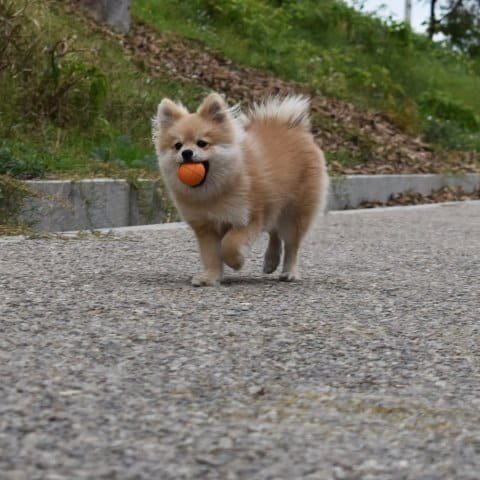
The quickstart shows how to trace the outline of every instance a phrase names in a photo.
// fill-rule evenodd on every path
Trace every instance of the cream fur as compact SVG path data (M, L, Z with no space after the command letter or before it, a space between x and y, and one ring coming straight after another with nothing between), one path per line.
M182 216L190 225L196 234L205 271L192 280L193 285L215 285L222 279L224 263L235 269L241 268L248 248L262 231L270 233L270 242L265 259L264 272L271 273L277 268L283 247L284 255L283 270L279 278L289 281L298 279L297 257L300 244L319 208L324 209L329 184L324 157L310 133L309 100L302 96L275 97L253 106L246 117L237 109L229 108L221 96L215 93L208 96L195 113L190 113L181 105L166 99L161 102L153 122L153 138L161 172L173 200ZM193 161L208 162L209 168L207 178L201 186L193 188L180 182L177 176L178 165L183 161L182 152L185 148L193 152ZM204 148L196 144L200 139L208 143Z

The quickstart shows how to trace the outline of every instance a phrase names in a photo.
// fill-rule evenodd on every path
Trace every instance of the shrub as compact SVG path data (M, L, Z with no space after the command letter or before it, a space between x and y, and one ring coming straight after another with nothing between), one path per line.
M425 92L420 98L419 103L421 110L425 117L443 121L447 121L469 131L476 131L480 129L480 124L473 111L461 103L450 98L441 92L435 91Z
M21 157L13 153L11 149L5 146L0 148L0 175L6 175L22 179L36 178L44 176L47 170L47 167L44 161L31 152L27 152L25 156Z
M461 103L450 98L444 93L437 91L425 92L420 98L419 105L424 118L424 139L429 142L451 149L458 150L467 150L480 151L480 122L472 110Z
M74 47L74 39L67 39L58 41L45 51L43 72L37 76L33 88L28 89L24 103L29 106L27 111L30 115L46 117L52 120L60 126L73 125L83 126L92 122L100 113L107 94L107 80L104 74L94 65L83 60Z
M466 151L471 151L480 152L480 132L467 132L456 123L450 120L446 120L430 117L426 119L424 129L424 137L425 141L453 150Z

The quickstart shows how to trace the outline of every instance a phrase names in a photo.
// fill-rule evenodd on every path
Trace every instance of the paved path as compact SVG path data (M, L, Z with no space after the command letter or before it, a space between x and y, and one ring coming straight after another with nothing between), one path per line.
M247 479L479 479L480 466L480 202L422 208L396 208L386 211L360 211L332 214L309 236L304 257L304 281L288 285L261 274L261 240L242 274L229 273L226 284L217 289L195 289L189 286L189 275L196 269L197 251L188 229L153 230L67 240L52 239L0 241L0 479Z

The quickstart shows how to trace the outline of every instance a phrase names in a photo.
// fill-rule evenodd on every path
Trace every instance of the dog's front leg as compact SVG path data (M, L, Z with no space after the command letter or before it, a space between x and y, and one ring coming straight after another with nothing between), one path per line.
M251 245L259 233L259 229L258 224L254 223L245 227L237 228L233 228L228 231L221 242L221 258L225 264L234 269L238 270L244 265L245 257L249 250Z
M199 227L194 229L197 239L199 247L201 259L204 267L204 272L194 276L192 279L192 285L197 286L214 286L219 284L223 274L223 263L221 257L221 236L216 232L214 230L207 227Z

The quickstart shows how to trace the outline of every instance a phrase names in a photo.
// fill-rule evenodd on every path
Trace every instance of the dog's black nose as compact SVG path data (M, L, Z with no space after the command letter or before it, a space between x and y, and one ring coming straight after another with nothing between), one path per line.
M193 156L193 151L189 149L184 149L181 154L184 161L188 161L192 160Z

